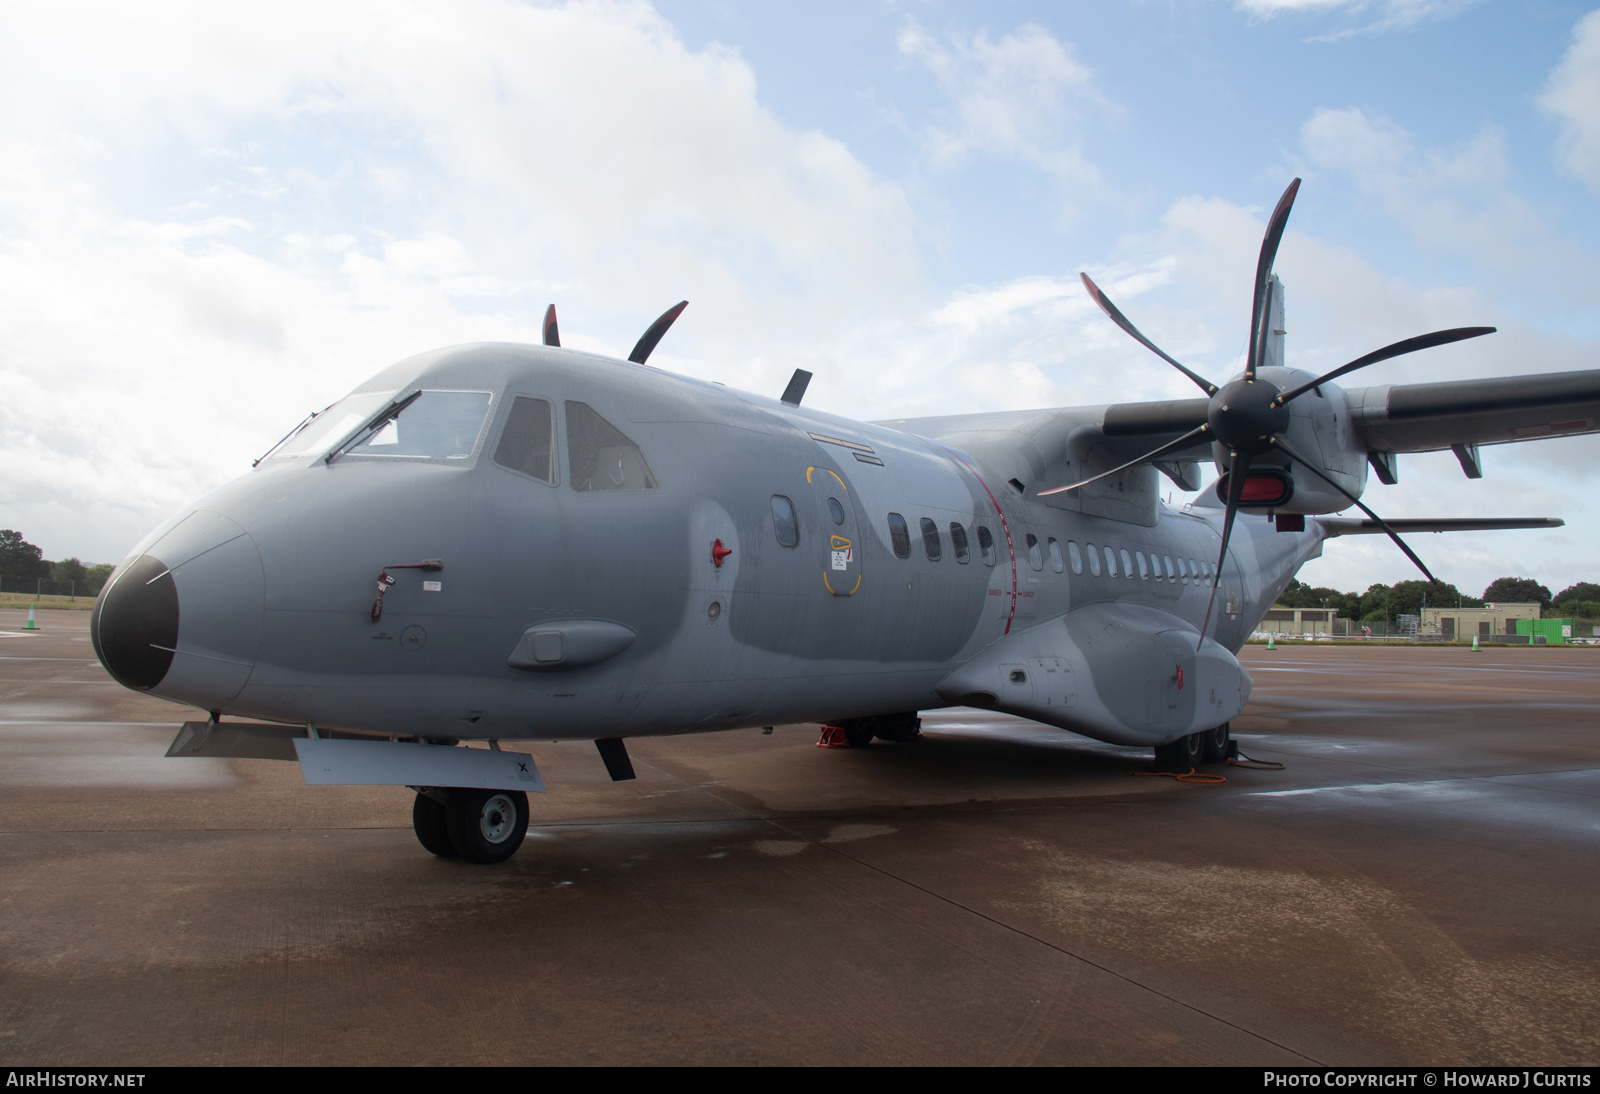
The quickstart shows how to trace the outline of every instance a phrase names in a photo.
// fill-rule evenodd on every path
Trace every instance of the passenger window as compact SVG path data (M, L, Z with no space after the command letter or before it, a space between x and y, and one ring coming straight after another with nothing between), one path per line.
M830 517L835 525L843 525L845 518L845 514L842 505L837 498L829 497L827 502L827 506Z
M937 526L933 520L925 517L920 519L920 528L927 558L931 561L938 561L941 557L941 546Z
M1120 552L1124 575L1131 580L1134 576L1132 562L1128 549L1122 549Z
M1169 556L1163 556L1166 580L1170 582L1175 579L1174 560Z
M1053 571L1061 574L1064 570L1064 564L1059 542L1052 537L1047 540L1048 554Z
M1089 543L1086 547L1089 567L1092 576L1100 576L1102 572L1100 557L1096 545Z
M1139 574L1140 578L1147 580L1149 575L1145 557L1142 552L1135 552L1134 556L1138 566Z
M949 529L955 560L960 564L967 564L970 560L970 556L966 532L960 523L950 522Z
M519 396L514 399L494 455L494 462L503 467L546 483L554 484L553 463L553 406L545 399Z
M658 483L637 446L589 406L580 402L569 401L565 403L571 484L575 492L631 491L657 489Z
M791 548L797 546L799 541L799 529L793 502L785 496L773 495L771 501L771 505L775 535L780 545Z
M1184 584L1188 584L1188 574L1185 568L1184 559L1180 556L1176 561L1176 567L1180 582Z
M980 525L976 529L982 560L987 565L993 567L996 563L996 556L992 536L986 526Z
M893 549L896 556L903 559L910 557L910 546L909 529L904 517L900 514L891 512L887 515Z
M1083 571L1083 566L1082 553L1076 542L1068 540L1068 553L1072 572L1076 575L1081 575Z
M1114 549L1107 545L1104 549L1104 554L1106 565L1106 573L1108 577L1116 578L1118 574L1116 556Z
M1043 562L1038 540L1033 534L1026 534L1026 545L1030 564L1035 571L1041 571L1043 567Z

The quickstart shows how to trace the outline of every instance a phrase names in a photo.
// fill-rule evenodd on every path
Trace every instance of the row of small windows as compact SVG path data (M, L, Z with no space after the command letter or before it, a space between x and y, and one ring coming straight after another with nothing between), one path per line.
M1067 540L1065 561L1059 540L1048 536L1043 551L1036 535L1026 534L1026 546L1029 563L1036 572L1043 570L1046 551L1053 572L1063 573L1069 560L1073 574L1082 575L1086 560L1091 576L1127 577L1151 580L1211 586L1214 566L1165 555L1120 549L1088 543L1081 549L1076 541ZM799 527L792 500L782 495L772 496L772 511L776 538L782 546L793 547L799 544ZM912 552L910 527L902 514L890 512L887 517L892 547L897 558L909 558ZM943 557L942 535L936 522L925 516L918 521L925 555L932 562ZM947 528L955 560L963 565L971 561L967 531L959 522L950 522ZM982 562L991 567L997 562L993 538L988 528L978 524L975 529ZM835 524L843 524L843 510L835 499L829 498L829 511Z
M892 547L897 558L909 558L911 553L910 529L903 515L891 512L887 515ZM919 528L926 557L931 561L939 561L943 554L941 531L936 522L923 516L919 521ZM948 531L953 554L957 563L968 564L971 557L966 529L959 522L949 522ZM992 535L986 527L978 524L975 529L981 558L985 565L992 566L997 563Z
M1124 577L1132 579L1137 575L1138 579L1211 585L1214 572L1213 565L1165 555L1158 556L1152 551L1147 558L1144 552L1106 546L1100 548L1089 542L1081 551L1077 542L1068 540L1067 551L1073 574L1083 574L1086 555L1089 572L1093 576ZM1043 565L1036 537L1030 534L1027 538L1030 562L1035 570L1041 570ZM1060 548L1056 540L1051 538L1048 543L1052 568L1057 572L1063 572Z

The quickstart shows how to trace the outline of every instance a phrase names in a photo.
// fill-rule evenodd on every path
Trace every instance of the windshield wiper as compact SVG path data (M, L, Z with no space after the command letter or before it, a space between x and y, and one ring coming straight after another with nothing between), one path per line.
M390 422L396 419L403 410L420 397L422 391L418 389L392 402L353 434L349 439L325 456L325 463L330 464L339 456L344 454L366 440Z
M313 411L304 419L287 433L261 456L252 462L252 468L257 466L292 437L297 434L319 416L321 412Z

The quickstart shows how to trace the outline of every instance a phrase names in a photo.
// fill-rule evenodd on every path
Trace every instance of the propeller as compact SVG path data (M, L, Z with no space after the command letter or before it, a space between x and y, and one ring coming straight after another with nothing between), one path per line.
M547 307L543 323L543 344L547 346L559 347L560 343L556 309L553 303Z
M1244 373L1219 388L1162 350L1136 328L1086 273L1080 275L1091 298L1117 326L1199 386L1209 398L1206 423L1114 469L1066 486L1040 491L1040 496L1075 490L1210 437L1227 451L1227 466L1222 482L1226 489L1223 529L1210 600L1199 636L1203 645L1221 579L1235 518L1251 482L1249 474L1252 462L1275 451L1318 477L1374 520L1431 581L1434 576L1394 530L1354 495L1290 447L1283 436L1292 418L1286 404L1330 381L1375 363L1416 351L1493 333L1494 327L1466 327L1437 331L1399 341L1356 359L1312 381L1285 392L1256 376L1266 354L1276 282L1271 273L1301 180L1297 177L1286 188L1269 218L1259 255L1252 295L1251 325Z

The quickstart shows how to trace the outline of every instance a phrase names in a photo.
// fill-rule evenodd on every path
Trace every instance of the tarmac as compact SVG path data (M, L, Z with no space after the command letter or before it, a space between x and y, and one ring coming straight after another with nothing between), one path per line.
M295 763L163 758L187 709L120 688L93 659L86 612L40 611L40 633L22 632L23 612L0 611L0 1065L131 1067L170 1064L735 1064L1559 1065L1600 1061L1600 650L1284 646L1243 652L1257 690L1233 729L1243 751L1285 770L1217 769L1228 781L1204 786L1151 775L1149 751L1114 747L1017 719L965 710L926 713L920 741L825 751L812 725L628 742L638 780L612 784L589 742L531 745L547 783L523 849L503 866L434 859L414 840L407 789L305 787Z

